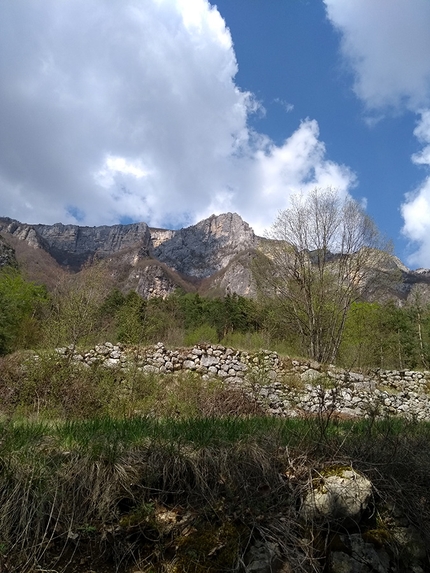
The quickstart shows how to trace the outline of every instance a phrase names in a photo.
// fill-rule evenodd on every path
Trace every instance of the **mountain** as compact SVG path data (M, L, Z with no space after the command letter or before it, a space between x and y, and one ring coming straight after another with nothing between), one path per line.
M115 285L125 291L134 290L144 297L166 296L179 287L185 291L221 295L229 292L252 297L255 293L251 269L253 256L266 239L257 236L249 225L237 213L228 213L208 218L194 225L178 230L151 228L145 222L131 224L93 227L57 224L51 225L27 224L8 218L0 218L0 267L6 264L19 265L29 279L45 284L51 289L65 273L78 273L84 268L100 261L107 267ZM398 278L387 287L386 296L402 302L419 296L420 302L430 301L430 270L422 269L412 271L403 265L398 258L391 256L381 273L390 274L395 273Z
M16 267L17 263L14 249L0 236L0 269L5 266L11 266Z
M0 218L0 235L4 249L8 248L30 279L45 283L51 288L63 273L78 273L86 266L102 261L108 267L118 286L124 290L135 290L146 298L153 296L165 296L179 287L187 291L223 294L228 291L248 296L252 294L250 263L252 256L260 241L249 225L234 212L213 216L187 228L176 230L151 228L145 223L122 225L91 227L58 224L50 225L30 225L8 218Z

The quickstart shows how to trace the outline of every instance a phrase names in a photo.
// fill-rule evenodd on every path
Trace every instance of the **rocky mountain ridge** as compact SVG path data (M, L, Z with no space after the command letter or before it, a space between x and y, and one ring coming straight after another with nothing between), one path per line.
M49 257L56 267L68 272L78 272L85 266L104 259L114 275L121 275L120 286L128 290L133 289L146 297L167 295L178 287L193 291L214 289L220 292L230 291L246 295L251 294L251 274L249 270L249 254L258 247L259 241L250 226L235 213L228 213L218 216L214 215L192 226L177 230L150 228L145 222L122 225L91 227L58 224L50 225L30 225L8 218L0 218L0 235L4 245L16 251L18 262L25 268L31 258L36 265L42 253Z
M178 286L187 291L220 294L229 292L251 297L255 293L251 269L252 257L264 240L256 235L250 226L237 213L227 213L212 216L194 225L176 230L152 228L143 222L121 225L90 227L57 223L53 225L27 224L8 218L0 218L0 265L18 263L32 280L54 282L56 277L63 272L76 273L97 261L104 260L119 287L124 290L135 290L146 298L153 296L166 296L175 290ZM396 299L405 300L418 293L420 297L430 298L430 270L422 269L412 271L403 265L399 259L392 257L389 266L398 273L400 278L394 289Z
M0 269L5 266L11 266L15 267L17 264L14 250L0 235Z

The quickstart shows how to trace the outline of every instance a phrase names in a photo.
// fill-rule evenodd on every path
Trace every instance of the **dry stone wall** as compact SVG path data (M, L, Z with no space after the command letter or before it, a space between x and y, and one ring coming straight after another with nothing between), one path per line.
M86 352L79 352L71 347L56 349L59 354L87 367L97 362L108 368L130 368L131 364L148 373L172 374L186 370L198 373L204 380L214 376L222 379L227 387L241 388L257 399L269 414L279 416L295 416L330 412L336 415L353 417L399 415L419 420L430 420L430 371L417 372L408 370L400 371L377 370L366 375L337 368L331 366L327 367L313 361L304 361L282 358L275 352L265 350L255 353L251 353L218 345L202 344L189 348L168 349L161 343L148 347L132 347L106 342Z

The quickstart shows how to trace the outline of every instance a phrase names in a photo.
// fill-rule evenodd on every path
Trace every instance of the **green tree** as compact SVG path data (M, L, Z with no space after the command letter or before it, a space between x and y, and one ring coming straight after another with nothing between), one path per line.
M416 346L416 350L418 357L417 361L419 366L428 369L430 361L430 320L429 305L424 302L423 293L418 289L416 289L409 304L406 308L411 324L411 328L415 334Z
M340 351L340 357L342 364L348 368L386 367L388 363L392 364L392 349L394 349L394 362L393 366L397 367L398 329L393 327L395 320L390 306L373 303L359 301L352 303L348 311Z
M5 354L19 348L26 348L35 344L38 339L38 313L47 299L47 293L44 287L28 281L23 278L19 271L11 267L6 267L0 271L0 354Z
M143 342L145 335L145 323L147 302L135 292L131 290L123 299L122 304L118 307L116 315L117 337L118 341L130 344L137 344Z
M316 189L307 196L297 195L292 197L290 207L280 212L269 233L261 255L256 258L255 274L260 291L263 295L277 299L282 310L282 317L290 328L294 328L301 338L304 351L311 357L321 362L332 362L337 358L348 311L352 303L364 295L365 290L374 289L383 274L379 270L385 267L388 250L375 225L359 203L350 198L343 198L336 190L329 188L324 190Z
M44 326L44 341L49 347L63 345L70 345L87 344L100 341L103 331L104 324L102 311L103 305L112 289L112 280L107 269L100 265L96 265L85 269L77 274L67 276L59 282L51 296L49 310L47 314Z

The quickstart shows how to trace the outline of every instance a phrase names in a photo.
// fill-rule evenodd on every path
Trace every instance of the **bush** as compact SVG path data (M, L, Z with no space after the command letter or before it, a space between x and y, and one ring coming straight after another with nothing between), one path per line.
M0 356L21 348L29 348L38 342L39 336L39 325L37 318L40 313L42 306L46 303L47 295L45 288L25 280L16 269L9 267L0 270Z
M191 330L186 333L184 341L186 346L192 346L196 344L202 344L206 343L211 344L216 344L218 341L218 335L216 330L214 327L207 324L204 324Z

